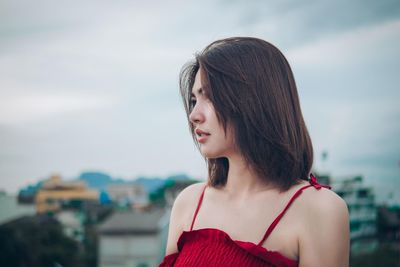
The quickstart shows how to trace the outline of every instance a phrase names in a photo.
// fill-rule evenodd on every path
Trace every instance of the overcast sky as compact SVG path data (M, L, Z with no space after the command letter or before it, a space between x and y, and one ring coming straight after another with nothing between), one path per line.
M102 1L0 0L0 188L12 192L55 173L67 178L77 177L82 171L104 171L114 177L132 179L140 175L165 177L177 173L186 173L200 179L205 178L206 172L204 161L192 143L178 89L178 74L183 64L192 58L193 54L215 39L232 36L254 36L270 41L281 49L291 63L297 83L305 118L313 140L316 156L315 169L327 171L338 179L357 174L364 175L367 184L378 186L378 190L400 188L400 77L400 3L391 0L375 1L227 1ZM321 162L321 151L329 152L326 162Z

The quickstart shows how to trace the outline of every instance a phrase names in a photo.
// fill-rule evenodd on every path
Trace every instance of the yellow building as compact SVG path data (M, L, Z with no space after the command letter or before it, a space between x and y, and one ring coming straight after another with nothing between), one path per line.
M75 200L92 200L97 201L99 197L98 191L96 190L88 189L86 183L82 181L62 181L60 175L52 175L48 180L44 181L42 188L37 192L36 197L36 209L37 213L42 213L52 211L56 211L60 210L62 203Z

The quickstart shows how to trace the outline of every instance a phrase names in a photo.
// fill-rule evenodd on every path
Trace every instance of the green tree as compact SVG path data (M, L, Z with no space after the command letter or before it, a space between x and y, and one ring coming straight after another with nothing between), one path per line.
M78 244L73 240L64 235L61 225L54 219L46 215L36 216L28 216L17 219L0 226L0 266L8 266L23 267L27 266L38 267L53 267L58 264L64 267L74 266L75 267L82 266L81 261L81 254Z

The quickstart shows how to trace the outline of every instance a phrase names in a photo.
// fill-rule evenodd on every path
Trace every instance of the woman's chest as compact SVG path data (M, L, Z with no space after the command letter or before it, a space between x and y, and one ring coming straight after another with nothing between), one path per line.
M258 244L263 238L267 230L280 213L283 205L280 201L266 200L250 201L239 205L234 203L228 203L223 200L214 199L210 197L203 202L193 226L193 229L213 228L221 230L227 233L232 240L244 241ZM293 212L288 212L280 221L267 239L261 245L267 249L278 251L290 258L295 259L298 257L298 233L299 229L298 220L295 220Z

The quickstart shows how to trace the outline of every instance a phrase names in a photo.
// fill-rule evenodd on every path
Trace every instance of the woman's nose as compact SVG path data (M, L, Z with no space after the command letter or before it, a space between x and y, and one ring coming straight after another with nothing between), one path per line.
M204 120L204 115L200 108L199 109L199 105L195 105L191 112L189 116L190 121L194 124L198 124L203 122Z

